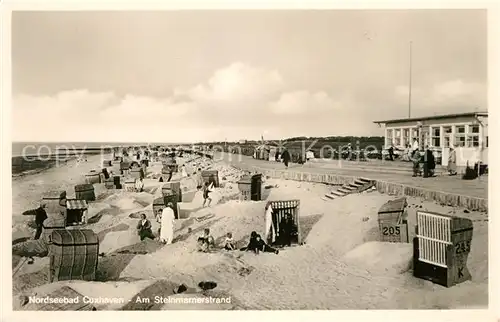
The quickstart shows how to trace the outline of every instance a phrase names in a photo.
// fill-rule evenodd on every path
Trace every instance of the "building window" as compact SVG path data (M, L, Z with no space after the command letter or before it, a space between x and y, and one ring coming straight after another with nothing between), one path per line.
M444 142L443 147L449 147L451 146L451 142L452 128L451 126L447 126L443 127L443 138Z
M408 129L404 129L403 132L403 145L406 147L409 143L410 145L409 133L410 135L410 130Z
M466 138L465 126L463 125L459 125L461 126L456 126L455 131L455 145L459 147L465 147L466 145Z
M468 136L467 143L467 147L479 147L479 135L473 135L469 134Z
M469 125L468 129L466 146L469 147L479 147L479 125Z
M446 147L450 147L451 146L451 142L450 138L451 140L450 136L446 136L442 139L444 139L444 145L442 146Z
M400 146L401 144L401 130L399 129L395 129L394 132L394 141L393 141L395 146Z
M486 136L486 146L487 148L489 143L488 142L488 136Z
M386 145L387 146L391 146L393 142L393 130L391 129L389 130L387 130Z
M419 136L418 131L418 130L419 129L416 128L412 129L412 139L413 139L417 138L417 140Z
M438 127L433 127L431 130L431 145L435 147L439 147L441 146L440 135L440 128Z

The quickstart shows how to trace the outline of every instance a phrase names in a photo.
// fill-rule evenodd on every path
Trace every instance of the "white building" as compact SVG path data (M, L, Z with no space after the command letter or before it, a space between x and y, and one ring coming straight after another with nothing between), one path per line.
M416 136L421 147L429 146L437 151L444 152L444 149L453 146L460 148L465 153L473 152L481 154L479 158L482 162L487 164L488 136L488 112L471 112L467 113L441 115L437 115L425 117L387 120L373 122L385 127L385 145L387 149L391 144L397 147L403 149L407 144L411 144Z

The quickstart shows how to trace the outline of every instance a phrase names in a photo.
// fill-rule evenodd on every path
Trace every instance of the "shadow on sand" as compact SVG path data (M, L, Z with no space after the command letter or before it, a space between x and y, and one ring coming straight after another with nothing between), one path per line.
M97 234L99 239L99 241L103 241L106 234L110 232L125 231L129 229L130 228L129 225L128 225L124 223L121 223L117 225L103 230L101 231Z
M113 216L120 214L123 211L119 208L115 206L110 206L110 208L103 209L93 216L87 219L87 224L94 224L100 221L104 215L108 215Z
M130 263L136 255L142 255L152 253L166 246L150 239L146 239L135 244L123 247L115 251L100 258L98 262L98 266L95 280L104 282L107 281L115 281L119 279L122 272Z
M302 236L302 240L303 242L307 241L307 237L315 224L323 217L323 214L314 214L316 215L305 216L299 217L299 222Z

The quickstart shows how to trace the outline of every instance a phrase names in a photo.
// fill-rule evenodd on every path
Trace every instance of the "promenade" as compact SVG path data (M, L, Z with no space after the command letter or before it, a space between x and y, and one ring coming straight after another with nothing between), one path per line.
M477 208L483 210L487 210L488 188L488 176L486 175L474 180L462 180L460 176L452 176L442 175L430 178L412 177L410 172L376 172L376 166L382 162L358 162L342 161L343 166L334 161L324 161L320 160L307 163L303 165L290 163L288 170L282 163L255 159L248 156L224 153L214 155L214 159L226 162L237 168L252 171L277 173L291 178L294 174L298 176L306 174L325 176L350 177L357 178L362 177L377 181L378 191L399 194L407 194L396 190L418 190L411 195L419 195L425 198L460 206ZM358 163L360 168L370 165L371 171L356 169ZM409 165L400 164L401 167L408 167ZM342 179L337 184L343 184ZM384 165L389 164L384 161ZM291 175L286 175L287 171ZM478 202L482 205L477 206Z

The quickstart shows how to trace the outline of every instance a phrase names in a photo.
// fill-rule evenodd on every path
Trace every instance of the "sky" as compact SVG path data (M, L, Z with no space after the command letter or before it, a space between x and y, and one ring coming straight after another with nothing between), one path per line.
M60 12L14 12L12 16L12 135L13 141L72 141L195 142L267 138L272 139L300 136L360 136L383 135L383 129L372 123L376 120L408 117L410 40L412 61L412 117L487 110L487 20L485 10L366 10L266 11L262 10L214 11Z

